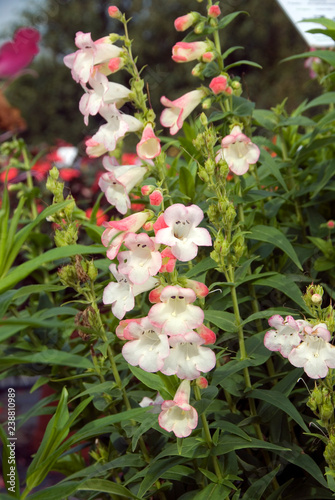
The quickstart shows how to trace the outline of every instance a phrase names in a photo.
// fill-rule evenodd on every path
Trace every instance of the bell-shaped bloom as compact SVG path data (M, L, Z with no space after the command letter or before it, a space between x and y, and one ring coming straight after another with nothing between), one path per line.
M292 316L287 316L285 319L279 315L273 315L268 321L270 326L274 328L274 329L267 331L264 338L264 344L270 351L278 351L286 358L288 357L293 348L298 346L301 341L301 333L304 326L308 324L307 322L303 322L300 320L296 321Z
M103 173L99 180L99 186L104 193L109 203L114 206L121 214L125 214L131 206L131 203L128 194L133 188L138 183L142 180L146 172L146 169L142 167L130 166L121 166L114 172Z
M249 165L257 162L260 154L258 146L252 143L250 138L243 134L239 126L234 126L230 134L223 138L221 142L222 149L220 149L216 156L216 162L224 159L227 163L230 170L237 175L243 175L248 171Z
M211 246L212 243L210 235L207 229L198 227L204 216L203 212L197 205L193 205L186 207L181 204L174 204L166 209L163 215L165 223L167 227L159 229L156 234L156 242L170 246L172 254L181 261L188 261L194 259L198 252L198 246Z
M15 76L23 69L28 66L39 51L38 43L40 39L40 34L35 28L20 28L14 33L13 40L5 43L0 48L0 79L9 78Z
M182 335L196 328L200 327L203 322L204 317L204 313L201 308L192 304L196 299L196 295L193 290L176 286L167 286L162 291L160 295L161 304L160 302L151 307L148 316L153 325L159 328L162 328L162 332L170 336L177 335Z
M126 236L130 232L135 233L140 229L147 220L150 213L140 212L139 213L133 214L119 221L112 221L103 223L105 230L102 235L101 239L102 243L107 249L107 257L112 260L115 258Z
M122 347L122 353L126 361L133 366L138 366L148 372L157 372L163 367L164 361L169 355L170 349L167 335L161 333L161 330L152 325L148 318L142 318L140 323L133 322L129 323L125 329L124 335L131 339Z
M84 87L86 91L80 100L79 105L79 110L84 116L84 121L87 126L88 124L88 119L89 115L95 116L105 104L115 104L118 109L128 100L131 90L120 84L108 81L107 77L101 73L97 72L95 75L90 77L88 82L91 88Z
M207 373L215 367L216 359L214 352L209 348L200 346L205 342L199 335L192 331L182 335L176 335L170 338L169 343L171 348L169 355L165 360L164 365L161 369L161 372L168 376L172 375L176 375L181 379L193 380L199 377L202 372Z
M124 137L127 132L133 132L137 131L142 127L142 123L134 117L130 115L122 114L117 108L115 104L105 104L100 108L99 113L107 122L106 124L100 126L99 130L92 137L86 145L90 147L94 146L94 151L91 149L86 149L87 154L90 156L96 157L108 151L114 151L118 140Z
M140 323L142 318L131 318L129 319L125 319L120 321L119 325L116 328L115 332L118 338L122 340L133 340L133 336L129 336L129 335L126 328L129 324L129 323L134 322L138 324Z
M317 379L326 377L329 368L335 368L335 347L319 335L311 335L306 335L302 342L290 352L288 359L293 366L298 367L303 367L305 372L310 378Z
M306 322L307 323L303 328L303 333L307 335L317 336L328 342L331 340L331 335L327 328L327 325L323 323L320 323L314 326L311 325Z
M143 131L141 140L136 147L137 156L143 160L149 160L154 158L158 156L161 152L161 148L160 139L156 137L151 124L149 122L145 127Z
M210 50L211 46L208 42L199 41L197 42L179 42L173 46L172 51L172 59L176 62L180 63L192 61L201 58L203 54L204 54Z
M136 285L131 282L126 275L119 273L115 264L110 264L109 269L117 281L108 284L103 293L103 304L112 304L112 311L115 317L122 319L127 312L132 310L135 306L134 297L143 292L151 289L155 287L157 283L155 279L150 277L147 282L141 285Z
M159 426L169 432L173 431L175 435L180 438L186 437L191 434L192 430L196 428L198 421L198 415L195 409L189 404L190 392L190 382L187 380L183 380L178 389L173 400L164 401L161 406L162 410L158 418Z
M121 54L122 49L112 44L108 36L102 38L93 42L90 33L77 32L75 40L75 43L79 50L64 57L63 61L66 66L71 69L71 73L74 80L79 83L87 83L94 70L94 66L106 63L111 59L117 57Z
M118 254L119 266L119 271L124 274L128 275L131 281L136 284L142 284L151 276L155 276L159 271L162 264L162 258L158 248L159 246L145 233L136 234L134 233L128 233L124 240L124 244L130 250L121 252Z
M190 114L200 103L205 96L204 90L195 90L185 94L176 100L172 101L163 96L161 98L161 103L167 108L163 110L160 118L160 122L162 126L170 128L170 134L173 135L177 133L182 127L184 121Z

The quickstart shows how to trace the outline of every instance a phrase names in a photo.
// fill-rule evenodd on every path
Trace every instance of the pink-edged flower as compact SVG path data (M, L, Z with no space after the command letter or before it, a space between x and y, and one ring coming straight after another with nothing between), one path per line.
M118 338L122 340L133 340L133 336L129 336L129 335L126 328L129 324L129 323L134 322L138 324L141 322L141 318L131 318L129 319L121 320L119 324L116 328L115 332Z
M303 367L305 372L310 378L317 379L326 377L329 368L335 368L335 347L322 337L317 335L306 335L302 342L290 352L288 359L293 366L298 367Z
M296 321L292 316L287 316L285 319L279 315L273 315L268 321L270 326L274 328L274 329L267 331L264 338L264 344L270 351L278 351L286 358L288 357L293 348L298 346L301 341L301 333L305 324L307 325L308 323L300 320Z
M227 162L230 170L237 175L243 175L248 171L249 165L257 162L260 154L258 146L252 143L250 138L243 134L239 126L234 126L230 134L223 138L221 142L222 149L219 150L216 156L216 162L217 162L223 159Z
M311 325L306 322L308 324L304 325L303 330L302 330L304 334L313 336L321 338L325 341L329 343L331 339L331 335L327 328L327 325L323 323L320 323L314 326Z
M28 66L39 51L38 43L40 39L40 34L36 29L28 27L30 28L21 28L16 31L13 37L13 40L5 43L0 47L0 78L7 78L15 76L23 69Z
M228 84L228 80L226 76L222 75L219 76L212 79L209 85L209 87L213 92L215 94L226 93L224 94L231 95L232 93L232 89Z
M207 373L215 367L216 359L214 352L209 348L200 346L205 342L199 335L192 331L193 332L188 332L183 335L175 335L168 340L171 348L169 355L165 360L161 372L168 376L176 374L181 379L193 380L199 377L202 372Z
M103 125L101 125L97 133L93 135L89 142L85 144L90 147L95 146L95 149L92 153L92 150L86 149L86 153L90 156L96 157L108 151L114 151L118 140L124 137L127 132L133 132L137 131L142 127L142 123L133 116L121 113L117 108L115 104L104 104L99 110L100 115L108 122Z
M163 196L161 191L157 189L156 188L149 196L149 200L151 205L154 206L160 206L163 200Z
M124 274L128 275L131 281L136 284L142 284L151 276L155 276L159 271L162 264L162 258L157 245L146 233L134 234L136 233L129 233L125 236L124 243L129 250L118 253L119 267L119 271Z
M204 316L203 310L199 307L192 304L197 298L193 290L176 286L167 286L162 291L160 295L160 302L152 306L148 314L150 320L157 328L162 328L162 332L168 335L182 335L196 328L200 327L203 322Z
M208 16L214 18L216 18L220 16L221 12L220 7L217 5L213 5L209 7L208 12Z
M135 306L134 297L143 292L151 289L155 287L157 283L155 279L150 277L144 284L140 285L133 284L126 275L119 273L115 264L110 264L109 269L117 281L108 284L103 293L103 304L112 304L112 311L115 317L122 319L127 312L132 310Z
M160 273L166 272L170 273L174 270L177 259L175 257L172 253L170 248L166 247L161 253L162 259L162 265L159 271Z
M115 258L127 234L130 232L134 233L140 229L147 220L149 216L149 213L142 212L138 212L127 217L119 221L112 221L103 223L103 226L106 228L101 237L102 243L107 249L107 257L112 260Z
M161 103L167 108L163 110L160 118L160 122L162 126L170 128L170 134L174 135L182 128L184 120L189 116L192 111L198 106L205 95L204 90L195 90L185 94L176 100L172 101L163 96L161 98Z
M155 399L153 400L154 399L148 397L144 397L139 404L139 406L143 408L148 407L150 407L149 412L152 413L160 413L161 409L161 405L164 401L164 400L158 392L157 395Z
M161 152L161 148L160 139L156 137L151 124L149 122L143 130L142 137L140 141L136 146L136 150L138 157L144 160L149 160L154 158L158 156Z
M64 57L63 61L66 66L71 69L71 73L74 80L79 83L87 83L93 72L95 65L100 65L106 63L111 59L117 57L121 54L122 49L112 44L108 36L102 38L93 42L90 33L77 32L75 40L75 43L79 50Z
M84 116L84 121L87 126L88 124L88 119L89 115L95 116L105 104L115 104L117 108L121 107L128 99L131 91L126 87L120 84L108 81L107 77L101 73L97 72L94 77L90 77L88 83L90 84L91 88L84 87L86 91L80 100L79 105L79 110Z
M197 227L204 217L203 211L197 205L193 205L186 207L181 204L174 204L166 209L163 215L166 228L159 229L156 234L156 242L170 246L173 255L181 261L189 261L196 257L198 250L198 246L212 246L211 238L207 229Z
M104 193L109 203L114 206L121 214L125 214L131 206L131 203L128 194L133 188L137 184L142 180L146 172L146 168L132 165L123 165L118 167L113 171L102 174L98 182L99 186Z
M190 382L187 380L183 380L178 389L173 400L164 401L161 406L162 410L158 418L159 426L169 432L173 431L175 435L180 438L186 437L191 434L192 430L196 428L198 421L198 415L195 409L189 404L190 392Z
M206 42L199 41L197 42L179 42L173 46L172 51L172 59L176 62L180 63L192 61L201 58L203 54L207 53L211 46Z
M190 27L198 20L199 16L200 15L196 12L191 12L183 16L176 18L174 22L174 26L177 31L182 32L186 30Z
M132 322L127 325L124 336L126 336L131 339L122 347L122 353L126 361L133 366L138 366L148 372L157 372L163 367L164 361L169 355L170 349L167 335L161 333L160 329L151 324L148 318L142 318L140 323Z

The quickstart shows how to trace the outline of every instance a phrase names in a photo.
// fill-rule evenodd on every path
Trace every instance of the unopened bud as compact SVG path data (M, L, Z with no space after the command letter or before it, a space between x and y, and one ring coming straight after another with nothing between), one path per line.
M194 32L197 34L201 34L203 31L205 27L205 23L203 22L198 23L195 27L194 30Z
M198 377L196 380L196 384L199 388L204 389L206 389L208 386L208 381L203 377Z
M145 185L141 187L141 192L143 196L147 196L151 194L154 190L156 188L152 185Z
M327 227L330 229L333 229L335 226L335 222L333 220L329 220L327 223Z
M217 18L221 13L220 7L217 5L212 5L214 6L210 6L208 10L208 16L213 18Z
M108 13L111 18L117 19L121 19L122 15L118 7L114 6L110 6L108 9Z
M196 12L192 12L177 18L174 23L174 26L176 30L181 32L186 30L194 24L199 18L199 14Z
M92 282L96 280L98 273L97 267L96 269L93 259L88 264L87 275L88 273L89 278Z
M212 52L208 51L202 55L202 58L203 62L208 63L212 62L214 60L215 56L216 55Z
M212 102L211 98L207 98L207 100L206 98L202 104L202 108L206 110L211 108Z
M314 304L320 304L322 301L322 296L320 294L316 293L312 295L311 299Z
M162 192L156 189L149 195L150 204L154 206L160 206L163 200L163 197Z
M200 117L200 121L203 126L206 127L208 123L208 121L207 117L205 113L201 113Z

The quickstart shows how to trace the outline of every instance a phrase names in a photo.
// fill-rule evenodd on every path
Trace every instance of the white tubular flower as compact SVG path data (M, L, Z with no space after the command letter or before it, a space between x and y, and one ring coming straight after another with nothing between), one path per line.
M276 329L267 331L264 338L264 344L270 351L278 351L286 358L288 357L293 348L298 346L301 341L301 333L305 323L308 324L307 322L296 321L292 316L287 316L285 319L279 315L273 315L268 321L270 326Z
M129 276L129 279L136 284L142 284L151 276L155 276L160 270L162 263L162 258L160 253L158 250L159 245L155 244L152 238L151 238L145 233L136 234L134 233L128 233L124 241L125 246L130 249L128 251L124 251L118 254L119 266L119 271Z
M328 373L328 368L335 368L335 347L322 337L315 334L306 335L305 339L300 343L300 345L292 350L288 357L289 360L292 365L298 367L303 367L306 374L313 379L324 378Z
M252 143L250 138L243 134L239 126L234 126L230 134L223 138L221 144L222 147L216 156L216 162L222 159L226 161L231 171L237 175L243 175L248 171L249 165L257 162L260 154L258 146Z
M205 96L204 90L195 90L190 92L173 101L172 101L163 96L161 98L161 103L166 107L161 114L160 122L163 127L169 127L171 136L175 134L182 128L184 121L190 114L200 103Z
M163 368L160 371L166 375L176 375L181 379L193 380L199 377L202 371L204 373L208 372L214 368L216 363L216 358L214 353L210 348L202 347L200 346L205 342L200 336L194 332L189 332L184 335L176 335L170 338L169 343L171 347L169 356L165 360Z
M131 338L122 348L122 353L126 361L133 366L138 366L148 372L157 372L163 367L165 358L167 358L170 350L167 336L161 333L161 330L152 325L148 318L142 318L140 323L130 322L125 329L124 337Z
M202 325L204 317L204 313L201 308L192 304L196 299L196 295L194 291L190 289L173 286L168 286L163 289L160 295L161 302L152 306L148 314L150 320L157 328L162 328L162 332L168 335L182 335Z
M93 42L90 33L77 32L75 40L75 43L79 50L64 57L63 61L66 66L71 69L71 73L74 80L79 83L87 83L96 65L107 63L111 59L117 57L121 54L122 49L112 44L108 36L104 37Z
M174 204L166 209L163 215L165 227L158 229L156 233L156 242L170 246L172 254L181 261L189 261L196 257L198 250L198 246L211 246L212 243L210 235L207 229L198 227L204 216L203 212L197 205L193 205L186 207L182 204Z
M180 438L186 437L191 434L192 430L196 428L198 421L198 415L195 409L189 404L190 392L190 383L188 380L184 380L180 385L173 400L164 401L161 407L162 411L159 416L158 420L160 427L169 432L173 431L175 435Z

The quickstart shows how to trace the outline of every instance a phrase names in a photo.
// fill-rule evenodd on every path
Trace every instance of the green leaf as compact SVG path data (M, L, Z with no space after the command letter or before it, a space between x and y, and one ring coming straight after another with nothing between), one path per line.
M195 500L223 500L229 497L231 490L231 488L229 488L221 484L210 484L205 487L202 491L196 494L193 498Z
M205 319L211 323L215 325L221 329L228 332L237 332L237 327L235 321L235 316L231 313L225 312L225 311L209 309L210 310L205 310Z
M287 397L283 395L280 391L272 389L273 390L267 390L255 389L247 393L247 397L259 399L268 403L282 410L293 419L296 423L302 427L305 432L309 431L306 425L299 412Z
M3 279L0 281L0 293L1 293L12 287L36 270L43 266L43 264L76 255L97 254L103 254L106 252L106 248L101 245L97 246L74 245L70 245L65 247L51 249L35 258L18 266Z
M333 20L323 17L319 17L317 18L309 18L305 19L305 17L302 22L308 22L317 23L322 25L327 28L332 30L334 29L335 31L335 23Z
M245 238L270 243L281 249L281 250L287 254L300 270L303 270L297 255L293 247L289 241L283 233L278 229L274 227L262 225L258 225L251 228L250 232L246 233Z
M280 464L277 468L262 477L254 482L248 489L243 496L243 500L261 500L262 496L269 485L280 469Z
M303 469L311 475L315 479L324 487L327 488L327 483L322 472L321 471L316 462L299 447L293 444L293 449L288 452L284 451L279 453L282 458L295 465Z
M142 482L138 491L138 495L141 499L149 489L155 482L156 480L160 478L163 473L171 469L171 468L184 462L184 457L170 457L166 459L162 459L150 464L142 471L134 477L132 478L132 482L136 478L143 475L144 477Z
M217 429L221 429L225 432L239 436L244 439L248 441L252 440L251 439L241 428L234 424L228 421L222 420L215 422L209 426Z
M188 271L186 272L185 277L190 278L192 278L198 275L203 273L208 270L213 269L217 267L217 263L209 257L207 257L193 267Z
M310 313L302 298L302 294L298 286L287 276L282 275L278 273L278 275L267 278L262 278L254 281L254 286L258 285L270 287L279 290L293 300L304 312Z
M230 64L225 67L225 70L228 70L234 67L240 66L244 64L245 65L247 65L261 69L262 69L262 66L257 63L254 62L249 60L241 60L234 63Z
M218 29L220 30L224 28L234 20L238 15L243 14L249 15L248 12L244 11L236 11L238 12L234 12L223 17L220 21L218 25Z
M174 396L170 395L169 388L167 388L162 379L159 375L153 373L147 372L138 367L129 365L129 367L134 376L145 385L150 388L154 390L159 392L165 398L169 399Z
M75 396L71 401L73 401L80 397L87 395L107 393L114 387L115 387L115 382L111 381L107 381L105 382L93 385L87 389Z
M83 482L66 481L50 487L44 489L41 491L28 496L29 500L57 500L64 499L71 495L78 490L78 488Z
M192 201L195 196L195 182L190 170L185 167L182 166L180 169L179 178L179 183L180 191L184 194Z
M0 363L2 367L9 367L17 364L38 363L63 366L68 366L85 369L92 369L93 365L90 360L81 356L64 351L61 351L53 349L47 349L37 353L25 354L21 355L10 354L3 358L0 358Z
M254 438L249 441L246 440L237 436L230 436L224 435L220 438L218 446L212 449L211 454L214 455L223 455L235 450L248 448L255 449L266 449L274 451L280 451L282 452L291 450L287 448Z
M317 57L329 64L330 66L335 67L335 53L329 50L316 50L314 51L313 52L313 57ZM280 62L285 62L290 61L301 58L307 58L311 57L311 52L305 52L300 54L291 56L284 59Z
M114 482L103 479L97 478L93 478L95 479L90 479L86 481L78 487L78 491L96 491L100 493L108 493L113 495L117 495L129 499L137 499L141 498L137 496L125 487L121 485Z

